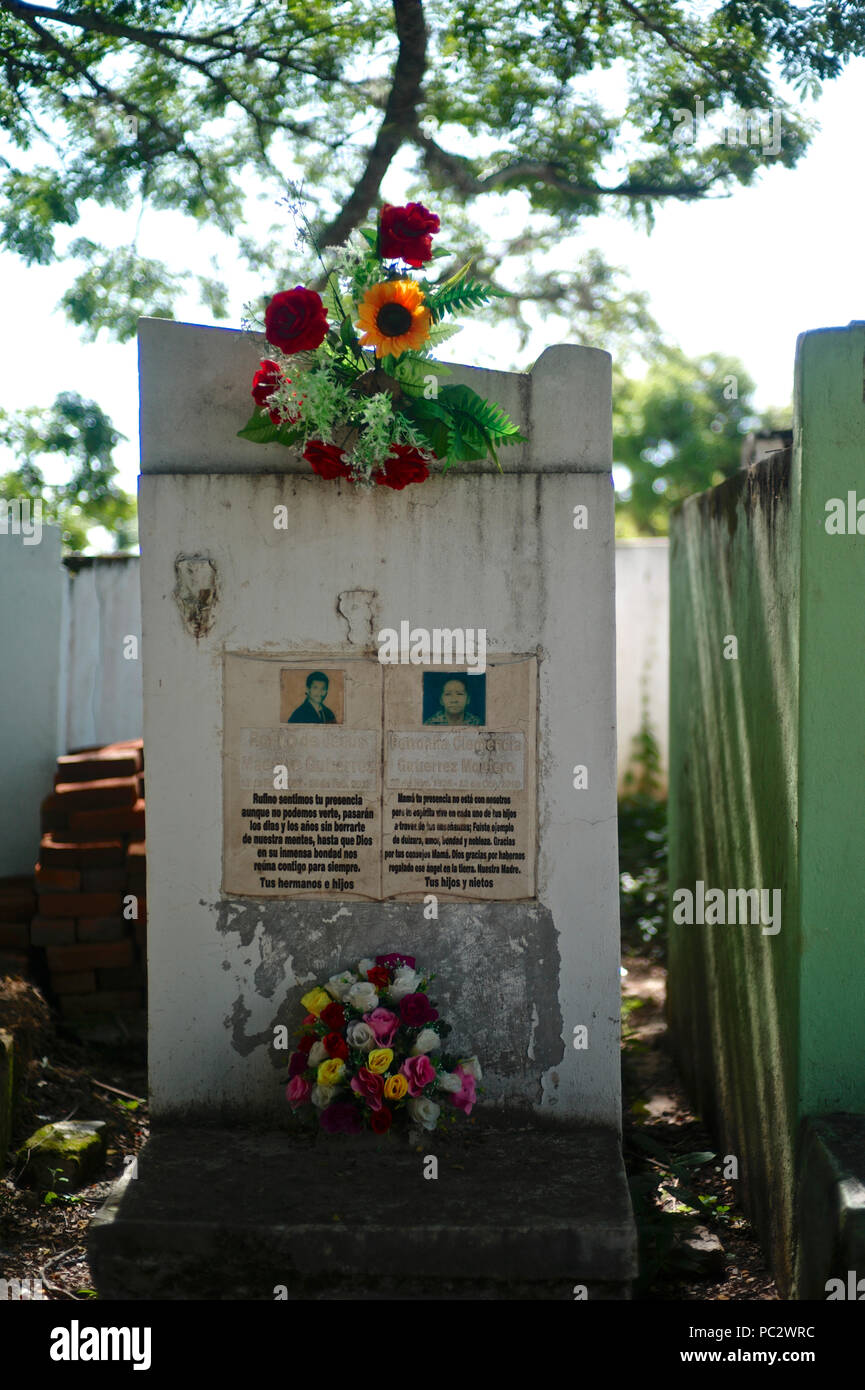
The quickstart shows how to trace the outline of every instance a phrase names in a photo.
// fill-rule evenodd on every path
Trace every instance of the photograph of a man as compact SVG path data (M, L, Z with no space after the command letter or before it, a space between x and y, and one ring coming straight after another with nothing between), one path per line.
M286 722L293 723L336 723L335 713L325 704L329 686L329 680L326 674L318 669L310 673L306 679L306 698L293 711Z
M423 707L425 716L423 720L424 725L479 726L484 723L485 711L485 675L469 677L462 674L444 677L436 673L424 673Z

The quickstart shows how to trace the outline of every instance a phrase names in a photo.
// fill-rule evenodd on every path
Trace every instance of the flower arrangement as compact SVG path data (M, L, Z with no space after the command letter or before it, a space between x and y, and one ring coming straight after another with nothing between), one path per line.
M396 1120L430 1131L442 1124L441 1114L444 1101L469 1116L476 1101L476 1083L483 1076L477 1057L459 1059L443 1051L443 1042L450 1031L425 991L432 978L417 970L414 956L392 953L360 961L356 971L344 970L307 992L300 1002L308 1011L301 1027L298 1045L290 1060L286 1098L295 1112L308 1106L317 1112L320 1129L330 1133L356 1134L366 1127L378 1135L386 1134Z
M256 410L238 436L259 443L277 442L299 450L314 472L326 479L345 478L360 486L382 485L397 489L427 480L430 465L439 459L443 472L460 461L495 459L500 446L525 441L504 411L464 385L439 385L450 369L432 358L432 349L460 330L443 320L461 310L479 306L503 292L468 277L471 261L446 278L435 281L409 273L446 252L432 250L432 238L440 229L439 217L417 202L400 207L385 205L374 228L366 228L338 252L335 266L327 270L323 294L301 285L274 295L265 310L264 330L274 356L262 360L251 385Z

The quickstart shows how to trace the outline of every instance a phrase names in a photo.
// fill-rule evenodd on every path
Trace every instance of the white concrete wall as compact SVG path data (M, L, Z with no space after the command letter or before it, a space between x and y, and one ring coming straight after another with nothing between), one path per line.
M616 542L616 645L617 679L618 778L620 791L626 773L633 760L633 739L639 732L646 714L652 732L659 745L661 760L661 790L666 794L668 766L669 668L669 547L667 538L623 541Z
M2 796L0 800L0 876L32 874L40 843L40 801L52 791L55 760L61 750L61 731L65 709L63 684L65 659L64 626L65 580L60 558L61 536L59 528L43 525L39 544L25 544L22 535L0 534L0 766L2 770Z
M68 635L68 672L65 740L68 749L142 736L142 705L140 645L140 581L138 557L102 557L73 561L67 570L69 624ZM125 654L127 635L139 640L138 658L129 658Z
M503 452L504 478L484 464L396 492L323 482L280 446L257 447L235 438L248 410L249 383L265 344L242 334L146 319L140 326L142 461L140 512L148 810L148 926L151 1098L159 1116L187 1109L280 1110L282 1102L269 1049L274 1021L296 1022L296 1000L311 980L369 950L410 949L439 972L442 1013L470 1038L472 1018L461 1011L471 985L483 980L488 1036L505 1063L486 1072L491 1099L619 1127L619 941L616 836L614 557L609 356L591 349L558 346L543 355L530 377L459 369L454 374L500 402L531 435L531 444ZM377 630L408 618L415 626L486 627L489 653L539 651L538 904L442 904L439 922L426 922L419 904L298 903L227 898L222 894L222 653L354 652L336 596L354 588L372 592ZM218 595L213 627L197 639L185 628L173 595L177 556L207 557L215 568ZM273 529L273 507L288 505L291 531ZM575 531L572 511L581 502L589 507L589 530ZM573 767L588 764L589 789L573 790ZM590 1046L578 1052L571 1043L580 1023L589 1028Z

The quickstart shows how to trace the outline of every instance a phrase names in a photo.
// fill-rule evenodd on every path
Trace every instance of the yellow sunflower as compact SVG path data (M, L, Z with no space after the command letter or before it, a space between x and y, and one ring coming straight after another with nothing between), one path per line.
M420 348L429 336L431 321L430 310L424 306L422 289L412 280L392 280L379 283L368 290L359 308L358 327L365 331L360 341L362 346L374 345L376 356L380 358L390 354L396 356L406 350Z

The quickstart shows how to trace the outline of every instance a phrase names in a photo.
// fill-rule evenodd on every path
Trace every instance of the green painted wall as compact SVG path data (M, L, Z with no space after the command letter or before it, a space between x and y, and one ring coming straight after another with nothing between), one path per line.
M865 501L865 405L863 401L864 324L802 335L797 351L795 448L792 459L778 456L681 506L671 525L670 886L781 889L781 930L765 935L759 925L670 926L670 1024L676 1052L697 1103L728 1153L739 1157L742 1199L755 1220L785 1295L794 1290L794 1199L797 1138L802 1117L840 1109L865 1109L865 536L827 536L825 501L859 487ZM738 660L724 660L724 637L738 637Z
M855 491L864 504L860 522L865 533L865 402L863 398L865 323L806 335L800 340L796 387L801 409L801 543L802 565L800 695L801 995L800 1030L800 1095L803 1114L865 1110L865 534L827 535L826 501Z

